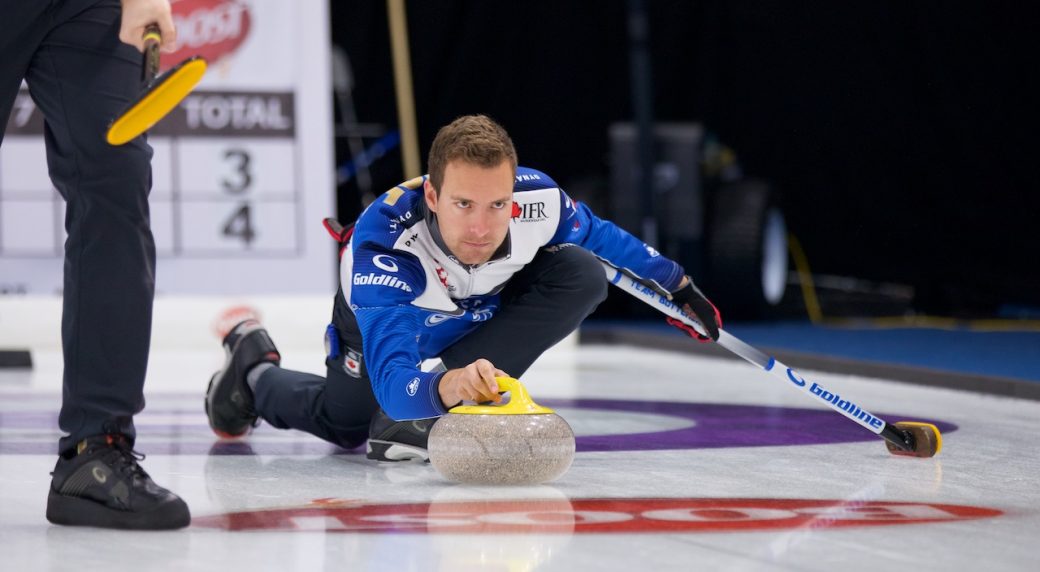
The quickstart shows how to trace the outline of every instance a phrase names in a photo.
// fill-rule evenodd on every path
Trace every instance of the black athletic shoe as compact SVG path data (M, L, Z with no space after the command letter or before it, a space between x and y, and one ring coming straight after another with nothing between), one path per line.
M428 461L427 445L429 436L429 431L438 418L432 418L398 422L389 417L383 410L379 408L370 422L369 435L367 446L367 458L380 461L394 461L417 460Z
M46 518L53 524L124 529L161 530L182 528L190 524L190 514L186 503L172 492L155 484L138 462L145 457L133 451L125 436L117 434L92 437L81 442L77 448L79 453L71 457L60 457L54 469L46 510Z
M258 424L258 416L255 410L253 394L246 381L246 376L251 368L263 362L280 364L280 354L265 329L255 320L245 320L234 327L223 340L227 358L223 369L215 373L211 378L204 403L210 426L217 435L223 438L241 437Z

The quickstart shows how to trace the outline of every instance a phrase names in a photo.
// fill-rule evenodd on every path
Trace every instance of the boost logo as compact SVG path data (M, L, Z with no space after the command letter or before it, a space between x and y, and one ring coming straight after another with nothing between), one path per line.
M251 18L248 5L240 0L173 0L172 5L172 14L177 33L177 51L161 55L161 65L164 70L189 57L196 55L202 56L211 65L236 51L248 35L251 27Z

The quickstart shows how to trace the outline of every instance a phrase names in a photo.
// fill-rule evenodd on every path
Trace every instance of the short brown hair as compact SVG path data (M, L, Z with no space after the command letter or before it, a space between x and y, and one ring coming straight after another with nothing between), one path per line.
M503 127L485 115L466 115L458 118L438 131L430 150L428 164L430 182L439 195L447 164L454 160L461 160L480 167L492 168L508 160L515 175L517 167L517 155L511 139Z

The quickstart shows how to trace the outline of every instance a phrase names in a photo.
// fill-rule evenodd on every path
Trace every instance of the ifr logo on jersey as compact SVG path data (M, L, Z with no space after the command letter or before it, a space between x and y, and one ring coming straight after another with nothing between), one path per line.
M519 222L536 222L546 220L548 217L545 212L545 202L538 202L523 204L514 202L511 215L513 220Z
M399 268L395 260L387 254L379 254L374 256L372 260L374 265L379 268L388 272L397 272Z
M420 377L415 377L410 381L406 387L406 391L409 396L415 396L418 390L420 382Z

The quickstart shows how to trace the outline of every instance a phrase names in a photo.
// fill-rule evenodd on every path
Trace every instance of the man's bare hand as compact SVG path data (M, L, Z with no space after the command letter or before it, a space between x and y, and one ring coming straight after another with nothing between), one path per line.
M146 27L152 24L158 25L162 37L161 50L167 52L172 52L176 50L176 32L172 18L169 0L121 0L122 6L122 15L119 39L123 42L134 46L140 51L144 51L144 44L142 39Z
M489 401L497 403L501 401L498 385L495 376L508 376L505 372L497 368L489 361L485 359L479 359L463 368L450 370L445 373L439 384L439 395L445 407L452 407L464 400L480 403Z

